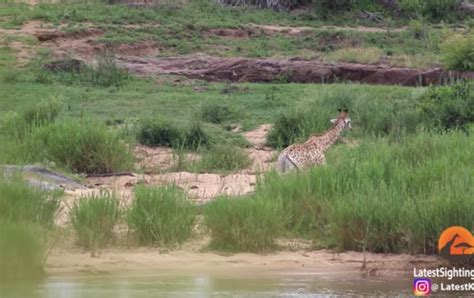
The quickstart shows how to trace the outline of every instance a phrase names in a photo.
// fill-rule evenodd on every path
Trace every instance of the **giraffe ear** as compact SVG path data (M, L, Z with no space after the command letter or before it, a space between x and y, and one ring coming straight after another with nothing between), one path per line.
M337 119L331 119L330 122L334 124L337 122Z
M344 111L342 112L348 113L350 111L346 108L342 110Z
M341 110L339 107L338 112L342 112L342 108Z

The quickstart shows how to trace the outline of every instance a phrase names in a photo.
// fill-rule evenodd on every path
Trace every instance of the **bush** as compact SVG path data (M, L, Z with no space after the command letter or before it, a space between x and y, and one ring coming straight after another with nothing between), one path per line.
M41 83L51 83L52 79L55 79L65 84L71 85L78 84L101 87L121 87L128 81L131 79L130 74L124 69L118 67L113 53L103 52L96 57L97 62L96 66L82 65L78 67L73 67L55 70L51 72L44 69L37 70L36 75L36 80Z
M7 223L32 223L37 224L45 228L51 228L54 223L54 218L59 207L62 192L50 192L37 188L33 188L24 181L12 174L7 178L6 174L0 173L0 225Z
M113 196L105 192L98 195L93 195L79 199L75 204L71 212L71 219L73 226L77 233L80 245L91 250L91 256L96 256L98 249L106 246L113 239L113 229L120 218L121 212L118 200Z
M43 265L46 246L42 234L43 230L34 224L24 223L1 223L0 228L0 283L16 280L25 282L25 280L36 279L43 275Z
M227 145L219 145L212 148L204 152L202 157L197 163L197 167L198 171L234 171L242 169L247 167L251 162L250 158L248 156L241 148L233 146Z
M31 131L33 127L49 124L54 122L59 114L62 105L59 100L53 98L48 100L43 100L36 104L28 107L20 113L14 112L7 112L0 123L0 127L3 134L9 137L13 137L17 142L21 142L26 135Z
M221 123L229 118L232 114L231 110L228 106L210 103L208 103L201 106L200 117L202 120L208 122L217 124Z
M179 144L181 139L182 139L183 131L177 128L172 122L159 120L153 120L149 119L142 122L137 138L141 144L153 147L156 146L160 146L175 147Z
M224 197L218 199L206 206L204 210L205 224L210 229L211 235L211 240L210 247L215 249L224 250L240 251L261 252L271 250L275 248L275 239L282 231L282 222L281 210L277 204L272 203L270 198L235 198L233 199Z
M135 187L135 198L127 218L129 227L135 231L141 244L148 245L172 246L180 244L190 237L195 222L196 212L194 205L188 198L185 193L175 186L171 186L159 188L152 188L141 186Z
M456 7L456 1L458 0L431 0L429 1L423 1L423 14L434 19L445 19L449 18L449 16L455 13Z
M458 34L453 36L444 42L441 47L443 60L444 63L448 69L463 71L474 71L474 32L464 36Z
M457 129L468 130L470 123L474 122L474 82L458 82L451 86L432 87L427 90L425 94L420 97L418 104L425 121L428 127L443 131L446 130Z
M137 139L141 144L153 147L158 146L162 146L178 148L196 149L200 147L207 147L210 143L210 139L206 132L204 131L199 123L192 124L188 129L184 129L175 125L173 122L160 120L150 120L152 119L143 121L143 122L138 132Z
M78 173L107 173L128 170L133 167L133 157L130 149L120 136L118 132L112 131L102 124L91 122L70 120L35 128L31 133L30 137L26 140L25 151L27 161L34 162L38 162L49 161Z
M296 114L282 114L278 116L273 124L271 129L267 136L267 144L272 147L277 148L287 147L289 145L295 142L301 132L301 128L303 124L303 119L302 114Z
M182 147L190 149L195 149L193 150L203 147L207 147L210 143L210 139L206 132L203 130L201 124L198 122L194 123L193 123L185 133L183 141L181 145Z

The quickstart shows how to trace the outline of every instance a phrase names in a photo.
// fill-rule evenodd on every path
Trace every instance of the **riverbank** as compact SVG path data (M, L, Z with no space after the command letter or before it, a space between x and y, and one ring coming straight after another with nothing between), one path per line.
M443 263L437 256L394 254L380 254L349 251L340 253L328 250L313 250L309 248L307 243L296 240L287 241L287 249L265 254L241 253L220 253L208 251L204 251L206 240L194 240L186 243L179 249L169 251L157 248L147 247L125 247L109 248L102 250L99 257L94 258L90 257L90 253L79 248L57 248L53 250L47 260L45 269L48 275L53 276L72 275L84 273L109 274L121 274L150 272L177 275L183 275L199 273L218 274L235 274L244 272L251 274L295 274L323 276L365 278L369 277L378 278L396 278L409 277L414 267L436 267ZM288 249L293 246L293 251Z

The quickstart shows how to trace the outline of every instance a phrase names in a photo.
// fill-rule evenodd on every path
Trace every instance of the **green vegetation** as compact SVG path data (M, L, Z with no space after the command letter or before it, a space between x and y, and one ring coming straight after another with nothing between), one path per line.
M149 245L172 246L178 245L189 238L195 223L196 212L195 207L191 201L187 198L186 194L175 186L171 186L156 188L141 186L137 186L134 193L135 197L127 218L129 226L136 234L141 244Z
M126 84L132 77L127 71L118 67L116 63L115 58L112 53L106 52L101 52L96 56L97 63L95 66L83 65L76 67L71 67L52 71L41 68L36 70L36 81L43 83L51 83L54 81L69 85L73 85L94 86L107 88L108 87L120 87ZM67 62L63 63L67 66Z
M443 56L444 61L446 66L450 69L465 71L474 71L474 33L464 36L458 34L453 36L446 40L442 46Z
M208 150L204 151L202 158L196 162L196 167L198 172L213 172L220 171L227 172L239 170L247 167L251 162L249 157L241 148L233 146L225 145L218 145L212 147Z
M78 236L79 244L84 247L91 250L91 256L97 256L98 249L106 246L113 238L113 230L121 215L121 210L119 206L119 202L114 195L105 192L98 195L93 195L81 198L76 202L71 212L71 218L72 224Z
M42 275L43 271L44 260L46 256L46 249L47 229L53 228L54 218L59 207L59 200L62 193L58 192L53 193L33 188L25 182L14 175L5 176L1 172L0 179L0 265L0 281L16 279L21 280L38 278Z
M98 56L97 65L48 70L42 66L53 58L51 50L43 49L31 38L7 35L0 42L0 164L38 163L68 172L85 173L108 173L133 169L132 149L136 142L150 146L169 146L177 151L179 169L227 173L247 167L251 162L244 149L248 144L233 128L252 129L262 124L273 123L267 142L272 147L281 148L327 129L341 107L349 108L354 130L342 135L348 145L335 144L327 154L328 165L281 176L271 171L259 181L255 192L243 198L220 198L203 208L205 223L211 234L211 249L260 252L275 249L277 237L302 237L313 240L316 247L387 252L434 253L439 232L452 224L473 228L473 137L468 133L474 122L474 100L472 82L445 82L452 85L424 88L346 84L288 84L288 77L283 75L272 84L244 84L212 83L169 76L146 78L134 77L119 68L111 53ZM81 32L85 26L93 25L104 31L97 41L101 46L134 45L146 40L158 44L160 57L200 53L223 57L317 58L321 60L372 63L384 61L393 66L430 67L442 62L451 70L473 70L472 21L461 19L452 0L427 1L401 0L393 11L383 8L373 1L313 1L322 10L287 13L243 7L224 7L202 0L176 8L173 4L149 8L131 8L124 5L108 5L101 1L64 2L30 7L14 4L0 5L0 28L18 28L30 20L52 22L44 26L66 25L60 30ZM53 218L59 206L59 195L32 189L22 181L0 182L0 263L0 278L40 272L46 244L44 230L53 227ZM126 213L127 223L142 245L179 246L192 236L197 211L184 192L174 186L155 188L137 186L132 207ZM121 212L113 194L82 198L74 207L71 220L77 231L80 244L94 253L110 241ZM21 65L15 59L18 44L37 51L37 60ZM253 25L312 26L297 33L266 29ZM187 165L182 157L189 149L201 153L201 158ZM371 26L367 28L340 28L341 25ZM213 29L231 29L223 34Z
M131 169L133 166L130 148L125 144L118 132L109 130L104 124L95 123L94 121L78 121L67 120L56 123L40 127L33 130L29 136L24 142L23 153L27 162L38 162L45 161L52 162L59 166L71 171L79 173L106 173L122 171Z
M445 130L460 129L466 131L468 130L470 123L474 122L474 82L458 82L451 86L433 87L431 88L420 98L419 107L423 116L428 124L427 126L441 131Z
M341 249L361 249L364 245L367 250L378 252L425 252L434 253L440 231L451 225L459 225L472 228L472 189L473 170L468 161L474 157L472 150L473 138L457 132L442 135L426 133L408 136L397 142L382 138L367 138L355 148L344 146L337 147L329 153L327 166L314 168L309 171L284 175L269 174L259 186L252 200L264 200L271 197L276 207L280 205L284 212L287 231L314 239L316 243L324 247L337 247Z
M205 121L216 124L219 124L226 120L231 116L232 116L232 112L229 108L228 106L218 104L214 103L207 103L209 104L205 104L201 107L200 116L203 121Z
M37 224L44 228L51 228L54 222L54 217L59 207L59 200L62 194L61 192L51 192L40 190L32 187L14 175L9 177L0 172L0 224L5 223L30 223Z
M276 247L275 241L277 236L281 235L283 229L282 212L278 204L272 203L273 198L269 197L256 200L255 198L233 198L221 197L204 208L205 225L210 229L212 240L211 238L210 248L222 250L260 252L271 250Z
M209 146L210 138L198 122L195 122L186 129L176 125L174 122L160 119L147 119L142 123L137 136L138 141L142 144L149 146L164 146L177 148L196 149Z
M9 282L13 280L19 280L24 281L41 277L43 273L43 263L46 245L42 236L44 232L36 225L29 223L2 223L0 226L0 282Z

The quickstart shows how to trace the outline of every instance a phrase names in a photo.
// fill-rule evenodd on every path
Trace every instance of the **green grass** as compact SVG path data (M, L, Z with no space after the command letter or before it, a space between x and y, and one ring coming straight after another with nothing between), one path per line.
M46 257L46 247L47 231L53 227L54 223L54 219L59 207L60 199L62 192L49 192L34 188L29 185L24 181L14 175L7 176L0 172L0 282L8 282L12 280L24 280L35 279L43 275L43 271L44 261Z
M0 223L0 283L9 283L13 281L21 281L25 284L25 281L37 279L43 276L43 263L46 245L42 236L43 230L36 225L29 223Z
M272 202L273 198L269 197L256 200L252 197L248 198L232 198L222 197L206 206L204 210L205 223L211 233L210 249L240 251L263 252L272 250L276 248L275 240L283 231L282 211L279 205Z
M78 200L71 211L71 222L77 234L79 245L91 251L91 256L93 257L97 256L98 250L104 247L113 240L113 229L120 219L122 211L119 205L119 202L115 196L105 192L98 195L92 195L87 197L83 197Z
M92 23L106 31L99 41L109 44L133 44L140 41L153 40L160 45L160 56L174 56L199 52L217 56L272 57L281 57L294 56L310 58L321 57L327 60L333 60L335 55L339 57L342 53L330 55L331 51L342 51L344 60L354 61L355 56L347 53L352 48L371 48L373 53L383 53L390 57L408 57L404 59L393 59L396 65L415 67L435 66L441 59L439 44L454 32L446 25L436 27L425 18L415 15L422 28L423 34L418 34L420 26L412 26L411 18L399 18L387 12L387 21L381 23L365 22L358 17L357 25L377 26L388 29L387 32L358 32L321 28L322 25L354 25L355 11L344 14L338 14L325 20L319 16L307 19L304 15L298 15L241 7L222 7L210 1L194 1L175 10L166 5L154 9L140 8L131 9L123 5L108 5L95 1L55 4L45 4L26 9L21 5L11 5L7 8L0 6L0 16L5 15L13 17L0 23L0 26L11 28L33 19L51 22L56 25L66 23L70 26L63 30L79 30L84 22ZM108 85L117 83L117 77L121 81L124 76L118 72L108 69L104 72L89 71L79 76L64 76L65 81ZM269 35L249 26L249 24L265 24L295 26L310 26L316 29L294 35L281 33ZM232 38L209 35L207 30L216 28L240 29L251 34L250 38ZM389 31L390 28L410 24L410 29L402 32ZM436 58L432 60L421 60L417 55L421 52ZM354 62L374 61L373 57L365 58ZM144 25L139 28L122 26L127 24Z
M24 143L23 151L24 157L27 162L41 162L45 161L53 163L59 167L78 173L109 173L133 169L133 159L130 148L126 144L117 131L110 130L105 125L86 120L78 121L66 120L57 123L36 128L31 133Z
M31 187L29 184L13 174L11 176L0 172L0 224L9 223L31 223L36 224L44 228L51 228L54 223L54 218L59 207L60 199L62 192L50 192Z
M276 205L281 204L287 216L286 227L288 232L311 238L321 245L327 247L337 247L344 250L365 248L377 252L421 252L434 253L439 232L451 225L465 226L469 229L473 228L469 215L473 212L472 189L473 170L469 163L473 156L472 147L474 139L458 131L444 135L425 133L407 136L396 142L383 138L366 138L356 149L343 145L337 146L329 153L327 166L282 176L269 174L258 187L253 200L272 198Z
M189 238L195 223L196 211L194 206L183 191L174 186L155 188L142 186L137 186L134 193L135 197L131 209L129 209L127 217L128 225L136 234L140 243L144 245L154 245L171 247L179 245Z
M203 157L190 166L195 168L198 172L230 172L235 171L246 168L250 165L251 161L248 155L240 148L234 146L222 145L212 146L209 150L204 151Z

